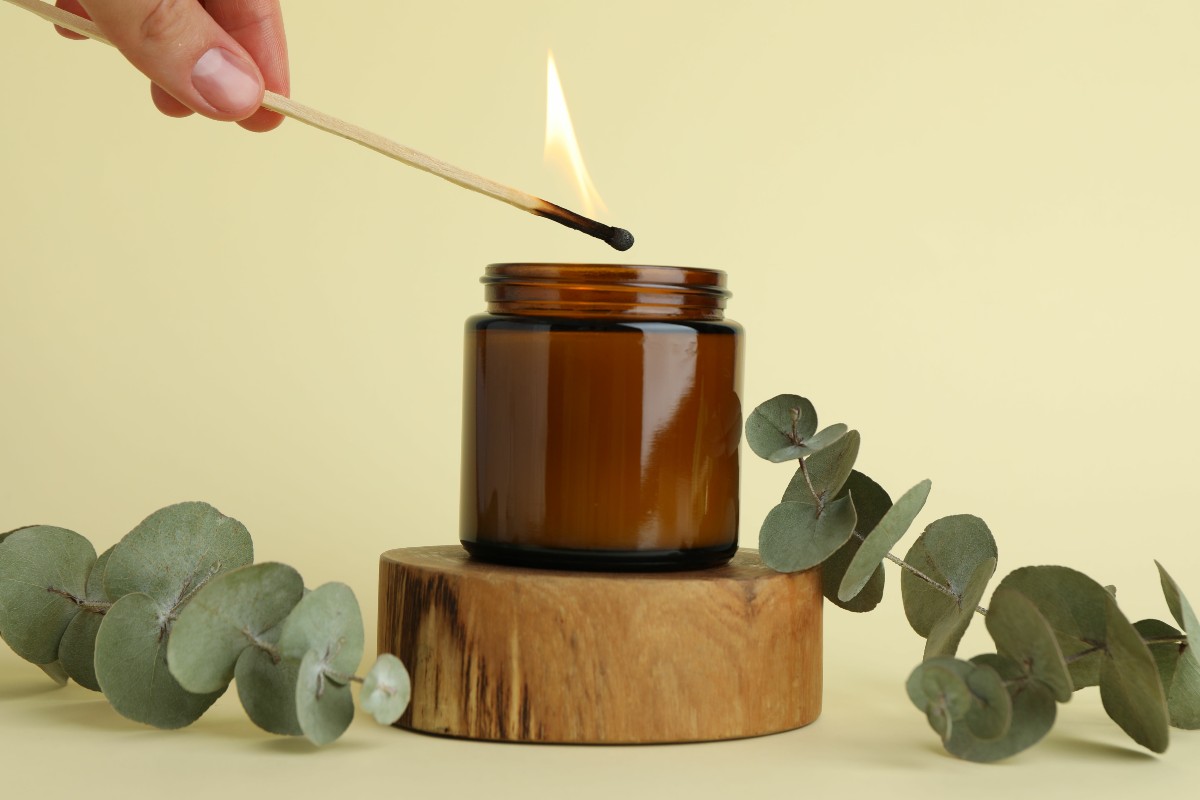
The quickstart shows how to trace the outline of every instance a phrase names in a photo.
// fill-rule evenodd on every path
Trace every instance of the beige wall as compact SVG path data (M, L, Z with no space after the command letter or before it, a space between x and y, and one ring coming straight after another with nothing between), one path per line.
M639 244L622 259L725 268L735 295L728 312L748 329L747 404L790 390L811 397L827 422L846 421L863 432L862 467L897 494L925 476L935 484L924 518L969 511L985 517L1000 540L1001 570L1045 562L1073 564L1118 587L1134 618L1163 613L1152 556L1199 594L1196 497L1200 240L1200 5L1189 2L429 2L288 3L295 97L467 168L572 206L569 186L541 164L546 48L554 47L585 155L613 222L633 230ZM257 537L259 558L291 561L315 584L336 578L353 584L372 618L376 555L388 547L456 541L462 319L483 307L478 274L492 260L612 260L605 246L294 123L266 136L199 119L169 120L152 110L144 80L106 47L64 41L14 7L0 7L0 531L35 521L71 526L107 546L157 506L200 498L243 520ZM908 655L877 678L900 707L899 684L921 649L902 624L894 574L887 609L873 620L830 618L830 659L853 637L893 637ZM790 476L746 454L743 525L746 545Z

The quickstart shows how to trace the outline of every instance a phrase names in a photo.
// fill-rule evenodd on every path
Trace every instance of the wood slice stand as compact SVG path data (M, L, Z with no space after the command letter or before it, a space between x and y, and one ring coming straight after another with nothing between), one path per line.
M707 570L669 573L592 573L519 568L472 561L459 545L391 550L381 556L378 647L403 659L412 676L412 703L398 724L412 730L467 738L519 742L596 743L643 743L704 741L756 736L802 727L819 716L821 697L821 589L819 571L781 575L763 566L756 550L741 550L727 566Z

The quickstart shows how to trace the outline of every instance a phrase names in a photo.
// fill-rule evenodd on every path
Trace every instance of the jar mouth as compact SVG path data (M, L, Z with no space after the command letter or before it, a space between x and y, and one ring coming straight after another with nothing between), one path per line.
M489 264L481 281L485 286L485 296L490 313L657 318L723 319L723 308L731 294L726 287L726 273L719 270L690 267L610 264L526 262Z

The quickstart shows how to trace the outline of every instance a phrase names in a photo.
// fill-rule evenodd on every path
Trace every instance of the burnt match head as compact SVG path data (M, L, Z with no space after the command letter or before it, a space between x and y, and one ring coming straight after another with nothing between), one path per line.
M612 227L605 240L610 246L619 251L625 251L631 248L634 243L634 237L627 229Z

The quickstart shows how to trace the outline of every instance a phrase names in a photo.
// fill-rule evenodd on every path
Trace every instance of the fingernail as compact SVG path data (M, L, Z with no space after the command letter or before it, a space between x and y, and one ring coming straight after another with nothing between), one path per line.
M262 86L256 69L243 59L220 47L214 47L205 52L198 60L192 70L193 85L209 104L218 110L227 113L240 113L258 106L262 91Z

